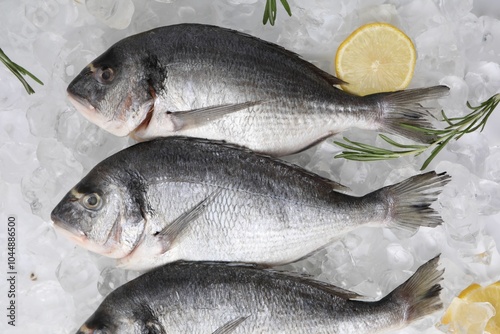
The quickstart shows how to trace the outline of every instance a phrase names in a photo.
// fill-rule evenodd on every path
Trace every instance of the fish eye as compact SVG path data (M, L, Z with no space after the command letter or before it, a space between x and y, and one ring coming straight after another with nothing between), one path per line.
M98 210L100 207L102 202L100 196L96 193L86 194L82 199L82 205L87 209L94 210Z
M112 82L114 78L114 72L112 68L108 67L102 67L104 68L99 68L95 73L97 81L101 83L102 84L108 84Z
M97 329L93 331L93 334L108 334L109 332L105 329Z

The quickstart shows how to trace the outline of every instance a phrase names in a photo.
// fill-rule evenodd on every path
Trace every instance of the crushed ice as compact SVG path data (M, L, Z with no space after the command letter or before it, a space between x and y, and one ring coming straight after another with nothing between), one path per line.
M111 261L74 246L71 242L56 234L50 225L50 211L66 192L97 163L111 154L131 144L131 140L113 137L88 122L69 106L65 91L67 84L84 66L113 43L126 36L159 26L187 22L200 22L234 28L280 44L332 73L335 49L359 25L378 20L389 22L402 28L415 42L419 55L411 88L445 83L451 88L450 97L439 102L449 116L460 116L466 114L465 102L469 101L474 105L500 91L500 7L491 1L407 1L291 0L292 18L279 9L276 25L272 27L261 23L265 0L217 0L213 1L171 0L142 1L136 0L50 0L35 2L24 0L7 0L0 3L2 49L13 59L41 78L45 86L35 86L36 94L28 97L19 83L4 67L0 65L0 184L2 217L15 213L18 220L19 281L17 285L19 306L18 331L33 333L72 333L91 313L107 293L139 274L114 268ZM405 280L424 262L440 252L446 269L443 296L446 305L462 289L472 282L487 284L500 278L499 246L500 242L500 136L496 126L500 121L500 109L492 114L484 132L463 137L460 141L451 143L428 168L450 173L453 178L440 197L436 206L444 218L444 225L435 229L421 228L414 236L400 236L389 230L365 227L348 234L308 259L286 267L370 296L381 297ZM424 157L412 157L391 161L364 163L332 159L339 150L331 139L301 154L286 159L349 186L354 194L361 195L417 173ZM440 313L401 331L401 333L439 333L434 326ZM351 139L375 143L377 139L374 133L351 131L345 134ZM2 334L10 330L2 320L0 327ZM0 244L5 245L6 235L0 232ZM6 291L5 280L0 280L0 291ZM2 260L7 253L2 249Z

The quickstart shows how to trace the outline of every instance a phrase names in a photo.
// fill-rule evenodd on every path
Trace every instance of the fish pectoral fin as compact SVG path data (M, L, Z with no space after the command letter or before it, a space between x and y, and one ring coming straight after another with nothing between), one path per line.
M167 251L171 248L173 242L179 237L189 224L194 221L205 212L206 209L220 193L223 189L218 189L210 194L210 195L194 206L194 207L178 216L175 220L159 232L155 234L161 241L162 246L161 255Z
M229 321L222 326L217 329L211 334L228 334L234 331L242 322L246 320L249 316L245 316L247 317L239 317Z
M165 331L159 322L155 319L147 321L146 321L144 326L145 326L146 333L151 334L161 334L165 333Z
M261 101L250 101L242 103L219 105L184 111L168 112L166 116L170 119L171 123L172 131L178 131L205 125L226 115L232 113L258 105L262 103Z

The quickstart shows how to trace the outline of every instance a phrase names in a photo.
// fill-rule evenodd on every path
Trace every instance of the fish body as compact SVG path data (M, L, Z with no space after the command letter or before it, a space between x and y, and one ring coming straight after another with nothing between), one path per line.
M120 264L128 268L144 269L179 260L198 261L252 262L273 265L291 262L306 256L324 246L340 234L364 224L376 224L415 231L420 226L437 226L442 222L439 214L430 207L443 185L448 182L448 175L431 172L416 176L393 186L386 187L361 197L352 196L336 191L342 188L339 184L311 173L299 167L235 146L195 138L170 137L137 144L117 153L98 164L65 196L52 212L52 218L57 228L84 247L107 256L119 259Z
M402 327L443 307L439 298L442 270L437 270L438 261L436 257L420 267L414 275L384 298L376 302L356 301L362 296L326 283L299 276L268 270L214 263L176 263L157 268L120 287L108 295L95 312L82 326L77 334L160 333L339 333L377 333Z
M282 47L236 31L219 27L199 24L181 24L158 28L123 39L112 46L85 68L69 85L67 90L71 101L82 114L92 122L118 136L130 135L140 141L169 136L186 136L225 141L247 147L258 152L279 156L295 153L337 133L353 127L399 134L418 141L427 142L432 138L401 124L431 127L426 118L427 111L419 105L423 100L439 98L447 94L449 88L442 86L359 97L343 92L334 86L343 82Z

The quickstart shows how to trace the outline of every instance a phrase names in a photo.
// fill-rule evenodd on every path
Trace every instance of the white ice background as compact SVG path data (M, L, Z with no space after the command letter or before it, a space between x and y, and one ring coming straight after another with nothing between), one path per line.
M86 121L68 102L65 91L68 84L81 69L115 42L127 36L160 26L186 22L208 23L236 29L279 44L297 53L326 71L333 73L333 60L339 44L357 27L368 22L383 21L399 26L414 42L419 55L411 88L445 84L451 88L450 96L438 102L449 116L461 116L468 112L466 100L475 105L500 91L500 5L494 0L325 0L289 1L293 16L288 18L279 2L276 26L262 25L265 0L148 0L1 0L0 5L0 47L9 57L35 74L44 82L44 87L33 83L36 94L28 95L19 82L4 66L0 64L0 310L0 333L73 333L95 309L106 294L139 274L114 268L109 260L78 247L54 231L50 219L50 212L68 190L72 187L98 162L132 143L130 139L114 137ZM445 188L435 205L444 219L444 225L434 229L422 228L413 236L397 235L390 230L374 227L361 228L349 234L314 256L293 266L295 270L309 273L318 278L369 296L381 297L403 282L422 264L441 252L441 265L446 269L442 297L445 304L472 282L488 284L500 279L500 153L500 108L492 114L483 132L467 135L447 146L429 166L427 170L447 171L454 179ZM333 158L339 151L331 139L314 148L287 159L317 173L340 182L360 195L417 174L425 156L370 163L351 162ZM16 328L7 325L7 218L12 215L16 216L17 227L16 272ZM442 315L442 310L405 329L399 333L441 333L434 325ZM344 134L351 139L371 143L382 144L374 132L351 131Z

